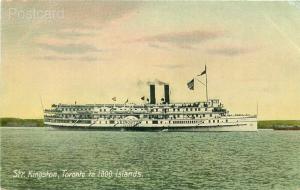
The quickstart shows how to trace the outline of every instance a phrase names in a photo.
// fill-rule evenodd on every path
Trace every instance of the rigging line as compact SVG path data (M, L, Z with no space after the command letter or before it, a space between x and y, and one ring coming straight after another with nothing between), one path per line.
M44 109L44 107L41 95L39 94L40 103L42 107L43 111Z
M204 83L198 79L196 77L195 79L203 85L206 86L205 83Z
M39 95L40 103L42 107L42 111L43 109L42 113L44 120L45 118L45 110L42 98L40 94Z

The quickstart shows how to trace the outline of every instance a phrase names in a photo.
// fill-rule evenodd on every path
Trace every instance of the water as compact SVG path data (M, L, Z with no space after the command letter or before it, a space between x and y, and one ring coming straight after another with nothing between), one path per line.
M62 131L43 128L1 128L1 187L5 189L131 189L270 189L290 189L300 190L300 132L292 131L273 131L213 133L163 133L79 131ZM58 177L28 177L29 171L42 172L57 172ZM62 177L63 170L86 173L84 177ZM100 171L111 171L113 176L104 176L87 177L89 171L96 173ZM116 176L117 170L123 172L135 172L143 176ZM24 171L24 177L16 176L13 170Z

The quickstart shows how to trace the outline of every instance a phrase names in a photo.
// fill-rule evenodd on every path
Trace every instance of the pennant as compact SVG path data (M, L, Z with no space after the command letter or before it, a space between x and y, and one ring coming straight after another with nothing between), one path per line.
M140 98L142 99L140 100L145 100L145 96L144 96Z
M116 97L113 97L112 100L115 101L116 101Z
M205 66L205 70L199 75L197 76L201 76L205 74L206 74L206 64Z
M128 103L128 99L127 99L124 104Z
M194 79L193 79L187 83L187 85L190 90L194 90Z

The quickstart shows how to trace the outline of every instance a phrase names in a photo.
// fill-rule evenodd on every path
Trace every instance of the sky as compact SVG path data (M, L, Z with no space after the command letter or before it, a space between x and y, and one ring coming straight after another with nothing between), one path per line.
M231 113L243 113L256 114L258 108L258 119L300 119L300 6L300 2L239 2L213 1L157 2L81 1L33 1L27 0L19 1L1 1L1 36L0 93L0 117L42 118L44 108L49 108L51 104L64 103L90 104L97 103L114 103L111 97L116 97L116 103L124 103L127 99L133 103L142 103L140 97L149 95L148 82L162 81L170 84L172 102L205 101L205 88L196 80L194 92L187 88L187 83L207 67L208 87L208 97L219 99ZM157 99L163 98L163 86L156 85ZM205 82L205 75L197 79Z

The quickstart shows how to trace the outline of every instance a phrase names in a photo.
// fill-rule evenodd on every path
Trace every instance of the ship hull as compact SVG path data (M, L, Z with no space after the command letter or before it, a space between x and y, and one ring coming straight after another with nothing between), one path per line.
M54 129L65 130L84 130L105 131L126 131L157 132L235 132L233 131L240 132L253 132L257 131L257 127L252 125L253 126L247 125L239 125L217 126L195 126L173 127L125 127L127 126L121 127L104 127L78 126L73 126L53 125L45 125Z

